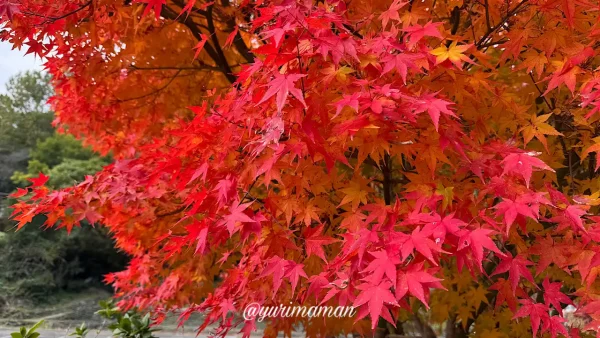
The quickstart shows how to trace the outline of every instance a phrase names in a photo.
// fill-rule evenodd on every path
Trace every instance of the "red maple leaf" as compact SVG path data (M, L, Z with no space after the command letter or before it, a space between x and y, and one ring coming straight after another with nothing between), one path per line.
M306 292L306 297L305 299L311 296L310 295L314 294L316 299L318 299L320 291L329 285L329 281L326 276L328 274L325 272L323 272L318 275L314 275L309 278L308 281L309 286L307 291Z
M287 31L291 31L295 29L297 25L290 22L286 22L283 27L276 27L263 32L263 38L273 37L275 43L275 47L278 48L284 36Z
M180 13L180 15L186 12L188 17L194 8L196 10L204 10L209 6L213 5L214 1L203 3L198 7L194 7L196 3L197 0L187 0L186 4L182 9Z
M231 206L229 210L229 214L224 216L222 223L228 230L231 236L236 232L235 226L237 222L254 222L256 221L243 212L253 203L251 202L237 205L237 202L233 204L236 206Z
M14 3L9 0L3 0L1 1L0 2L0 18L4 16L5 15L7 16L9 20L12 20L14 15L20 13L19 7Z
M506 235L508 236L512 225L518 215L528 217L534 220L537 220L539 211L539 206L534 203L533 205L530 200L520 195L515 201L508 199L504 199L499 203L495 207L497 216L503 217L506 228Z
M517 297L522 298L528 297L523 289L519 287L513 292L512 287L509 281L503 278L499 278L489 289L498 291L496 298L495 307L496 311L505 301L511 311L515 312L517 307L518 301Z
M19 198L25 196L29 191L28 189L24 188L17 188L17 191L11 194L10 197L15 198Z
M359 258L359 264L361 263L365 252L367 248L372 242L376 242L378 239L377 231L373 230L364 229L364 228L354 233L346 233L342 234L345 243L342 251L345 256L350 255L356 252Z
M549 235L547 237L537 238L536 237L535 244L530 250L532 254L539 255L539 260L536 265L536 275L538 275L547 268L550 264L554 263L557 267L569 271L566 267L568 263L566 254L567 246L556 243L554 239Z
M585 232L586 232L581 216L585 215L586 211L582 209L579 206L571 205L564 210L564 216L569 222L574 230L581 230Z
M283 278L285 274L288 263L286 260L281 258L277 256L273 256L267 263L267 264L260 276L261 277L271 276L273 283L273 296L274 298L281 285Z
M251 337L252 332L256 331L257 329L256 324L256 320L246 320L245 322L244 320L244 325L240 331L239 334L240 332L243 336L244 337Z
M403 242L401 247L402 261L405 261L413 252L415 250L421 254L433 264L437 266L437 262L433 256L433 252L443 253L441 246L437 244L430 238L432 234L432 230L423 229L426 231L421 231L420 227L416 227L410 235L400 234L400 237L405 239L399 241Z
M383 75L394 69L396 70L401 77L405 84L408 73L408 69L414 68L418 69L415 64L415 61L422 57L417 54L403 53L399 53L401 54L389 55L383 60L385 64L381 73Z
M536 168L544 170L548 170L554 172L554 170L547 165L541 160L535 157L534 158L535 153L512 153L505 157L502 163L504 167L503 174L512 173L522 176L526 183L526 185L529 189L530 180L532 175L533 168Z
M438 242L443 243L446 237L447 233L458 236L459 232L462 227L466 226L466 223L459 219L454 217L454 213L447 215L442 219L440 215L436 213L432 215L426 214L422 214L418 216L418 218L428 223L424 226L423 231L432 231L434 239Z
M390 20L399 21L400 21L399 12L400 9L405 6L409 2L404 2L400 0L395 0L390 7L386 11L382 12L379 18L382 22L383 28L385 29L387 25Z
M551 304L562 316L562 310L561 303L571 305L573 304L570 298L563 294L560 290L563 284L559 282L550 283L548 276L547 278L543 281L544 297L545 303L549 308Z
M303 269L304 265L302 264L298 264L294 262L290 261L289 260L286 269L285 277L289 279L292 287L292 295L297 285L300 278L301 277L308 278L308 277Z
M540 326L541 321L545 322L550 319L548 312L548 308L545 304L541 303L533 303L533 301L529 299L525 299L520 301L522 303L522 307L515 314L513 318L516 319L516 318L529 317L531 322L533 332L533 336L535 337Z
M348 132L351 136L355 134L360 130L364 128L370 124L368 115L362 115L357 118L345 121L340 123L333 128L333 133L338 134L342 134Z
M533 265L533 262L531 262L518 255L519 256L514 257L508 256L504 257L498 265L496 269L492 274L492 276L503 273L508 272L513 292L515 292L521 276L522 276L530 282L535 285L536 285L532 275L527 266Z
M284 74L276 73L274 79L268 84L268 88L265 94L258 104L261 104L274 95L277 94L276 99L276 103L278 112L281 112L289 94L291 94L306 107L302 91L294 86L294 83L307 75L303 74Z
M480 269L482 269L482 266L484 249L487 249L501 256L505 256L497 247L495 243L491 240L490 235L495 232L492 230L482 228L478 228L462 236L459 240L459 245L458 250L461 250L467 247L471 247L471 251L477 262Z
M439 120L442 113L449 116L456 117L453 111L447 107L455 103L448 101L444 100L437 97L437 93L432 93L422 96L414 101L414 114L418 114L422 112L427 111L432 120L436 130L436 132L439 128Z
M408 293L418 299L429 309L429 306L425 297L425 290L429 290L430 287L433 287L446 290L440 283L441 279L435 277L423 270L423 263L419 264L415 264L405 271L399 271L397 281L395 292L396 299L400 300Z
M32 187L40 187L42 186L48 181L49 177L40 172L37 178L29 178L28 181L32 182Z
M205 45L208 40L208 36L204 35L206 34L201 34L201 40L193 47L194 51L195 49L194 60L197 59L200 54L204 48Z
M197 241L196 249L194 253L198 253L203 254L206 248L206 243L208 232L208 227L206 222L195 222L185 227L188 232L188 240L193 241Z
M156 20L159 20L163 5L166 5L166 0L136 0L136 2L142 3L146 3L147 5L142 15L142 16L146 16L150 11L150 10L154 10L156 18Z
M440 22L432 23L434 22L430 21L423 26L417 24L403 29L404 32L407 32L409 46L412 46L419 42L422 38L426 36L435 37L442 39L443 38L441 34L437 28L443 24Z
M359 109L359 102L360 94L358 93L354 93L351 95L343 95L342 99L341 99L335 103L336 108L336 112L334 116L331 118L333 119L339 115L344 107L347 106L353 108L357 113Z
M542 329L544 331L550 331L551 337L556 338L559 333L565 337L569 337L574 338L579 337L579 335L573 335L569 336L568 332L564 324L562 324L566 322L566 319L558 316L552 316L547 320L543 322Z
M375 257L367 267L361 272L370 272L371 274L363 279L374 284L380 284L381 281L384 275L388 277L389 281L395 284L396 280L396 265L400 264L400 260L397 256L393 255L389 255L387 251L383 250L373 252L368 252Z
M353 306L358 307L368 303L368 313L370 315L373 330L377 325L378 320L380 316L387 320L389 322L393 324L396 322L392 319L388 309L384 304L395 306L399 306L399 305L390 290L392 283L388 281L385 281L380 284L376 285L369 283L360 284L357 289L362 291L361 292L354 301ZM366 316L367 312L361 311L357 316L356 320L362 319Z
M225 42L224 47L230 47L233 43L235 38L239 31L239 27L237 26L235 26L234 30L229 34Z
M46 51L46 48L43 43L36 40L30 39L29 41L25 43L25 44L29 46L25 54L26 55L30 54L34 54L36 56L40 56L40 57L44 55Z
M304 232L305 243L306 251L306 255L309 256L312 254L320 258L324 261L327 262L324 251L322 246L330 244L336 242L335 239L328 236L322 236L323 226L324 225L320 225L314 228L307 228Z
M565 14L568 27L571 29L574 27L575 21L575 2L577 1L564 0L562 1L563 13Z

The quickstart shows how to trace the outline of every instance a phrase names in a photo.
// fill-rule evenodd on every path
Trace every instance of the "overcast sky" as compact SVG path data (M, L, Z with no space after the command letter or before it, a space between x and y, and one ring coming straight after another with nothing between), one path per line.
M38 69L36 70L42 70L42 64L40 60L34 58L31 54L24 56L25 50L11 50L12 46L11 44L4 42L0 42L0 92L5 92L5 84L10 77L22 71Z

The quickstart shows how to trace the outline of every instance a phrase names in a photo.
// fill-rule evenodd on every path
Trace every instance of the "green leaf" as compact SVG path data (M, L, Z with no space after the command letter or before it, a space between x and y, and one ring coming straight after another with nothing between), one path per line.
M35 324L29 329L28 334L31 334L32 333L41 326L44 322L44 320L41 320Z

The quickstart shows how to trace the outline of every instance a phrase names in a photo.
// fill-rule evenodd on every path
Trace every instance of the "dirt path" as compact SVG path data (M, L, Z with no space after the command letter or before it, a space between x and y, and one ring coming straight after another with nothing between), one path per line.
M73 338L68 336L70 332L65 330L41 330L37 331L41 333L40 338ZM159 332L155 335L160 338L187 338L196 337L196 335L192 333L187 334L163 332ZM91 338L111 338L110 331L104 331L97 335L95 331L93 331L86 337ZM10 333L16 331L15 329L0 328L0 338L11 338ZM201 335L197 337L207 337L207 335ZM230 337L238 337L234 335Z
M45 320L44 324L38 332L42 333L39 338L73 338L68 335L73 332L75 327L85 322L90 329L87 338L111 338L110 331L105 330L97 334L94 328L101 327L105 324L99 316L93 313L99 309L98 301L109 298L110 294L105 291L89 289L79 295L74 295L69 299L46 306L16 307L0 309L0 331L0 338L11 338L10 333L18 331L19 326L30 327L41 320ZM184 334L176 329L178 323L176 314L168 317L160 327L161 331L154 333L159 338L189 338L196 337L195 329L202 324L203 320L200 314L195 314L186 322ZM258 338L263 336L262 326L258 325L257 331L252 334L252 338ZM241 334L237 334L241 328L232 330L227 338L241 337ZM207 328L204 333L198 336L202 338L209 337L211 329ZM292 338L306 337L303 332L292 333Z
M161 329L161 331L156 332L155 335L159 338L190 338L194 337L203 338L209 337L209 330L202 334L197 336L193 330L186 330L185 332L177 331L174 329ZM40 332L40 338L73 338L68 335L74 330L58 329L41 329L36 332ZM91 330L87 337L88 338L112 338L109 331L102 331L98 334L96 330ZM12 328L0 327L0 338L11 338L10 333L13 332L18 331L18 328ZM305 337L305 334L300 332L292 332L292 338L298 338ZM253 338L258 338L263 337L261 330L258 330L250 336ZM237 330L227 335L227 338L237 338L241 337L241 334L236 334Z
M188 338L197 337L201 338L208 337L208 334L203 334L198 336L193 332L184 333L164 330L156 333L157 338ZM40 338L73 338L68 335L73 330L50 330L42 329L37 331L41 333ZM96 331L91 331L87 337L90 338L112 338L109 331L102 331L97 336ZM0 338L11 338L10 333L18 330L19 329L4 328L0 328ZM231 334L226 337L236 338L242 335ZM262 337L262 335L258 333L251 337Z

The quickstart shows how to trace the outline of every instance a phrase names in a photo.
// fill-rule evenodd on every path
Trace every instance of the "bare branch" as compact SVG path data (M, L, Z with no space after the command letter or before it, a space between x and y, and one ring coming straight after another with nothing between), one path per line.
M181 72L183 70L178 70L174 76L164 85L157 89L147 94L142 95L140 96L122 100L117 100L120 102L127 102L129 101L142 99L156 94L160 92L169 86Z

